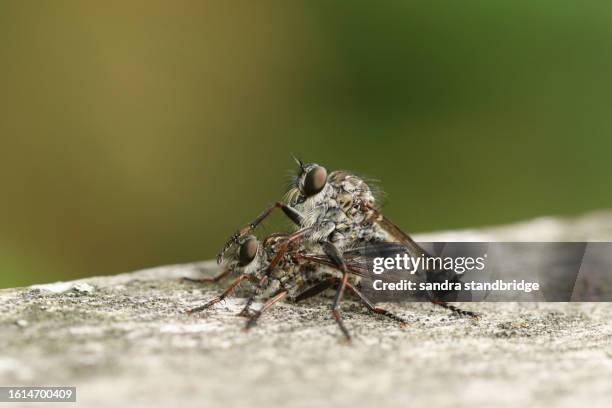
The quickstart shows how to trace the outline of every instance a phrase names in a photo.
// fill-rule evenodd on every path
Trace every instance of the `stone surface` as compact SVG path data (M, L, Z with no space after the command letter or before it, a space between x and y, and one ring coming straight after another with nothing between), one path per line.
M407 329L368 313L357 303L348 301L343 308L346 324L355 337L351 346L344 343L329 312L327 299L315 299L299 305L284 303L272 309L250 333L241 331L245 320L235 316L244 302L244 291L210 311L189 317L183 311L213 297L222 287L179 282L179 277L213 275L218 269L213 262L171 266L124 274L0 291L0 385L76 385L78 405L86 407L143 406L229 407L238 406L341 406L360 407L383 406L413 407L502 406L610 406L612 399L612 303L473 303L465 306L484 314L480 321L452 317L442 309L423 303L386 305L412 323ZM549 241L612 240L612 213L603 212L568 220L547 218L496 228L417 235L420 241L531 240Z

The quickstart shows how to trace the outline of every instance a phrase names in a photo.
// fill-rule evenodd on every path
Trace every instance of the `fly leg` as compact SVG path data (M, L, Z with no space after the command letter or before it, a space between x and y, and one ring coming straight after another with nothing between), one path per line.
M251 294L247 300L247 301L243 308L237 315L237 316L246 317L250 317L252 314L250 309L256 297L262 293L262 288L258 281L254 292L254 293Z
M349 272L345 261L337 247L329 241L322 243L322 249L329 257L335 265L342 273L342 277L340 281L332 307L331 311L332 315L346 339L346 340L350 342L351 338L350 334L346 328L340 313L340 305L348 282Z
M300 227L303 221L303 216L295 209L281 202L277 202L266 209L253 221L233 234L226 242L217 257L217 262L220 264L223 260L224 253L233 245L238 242L238 239L248 234L252 231L265 219L271 214L274 209L278 208L282 209L283 213L293 222Z
M247 300L246 304L245 305L241 311L237 314L237 316L246 317L250 316L250 308L255 298L255 294L252 294Z
M431 302L434 304L449 310L461 316L466 317L470 317L476 319L480 319L480 315L478 313L470 311L464 310L455 306L449 304L443 301L433 300Z
M253 315L249 319L246 324L244 330L248 330L255 326L258 320L264 312L276 303L286 297L288 293L287 289L282 289L264 304L259 310L255 311Z
M236 287L244 280L250 280L253 278L249 275L241 275L235 280L218 296L214 298L205 304L191 309L187 310L187 313L190 314L201 311L205 310L218 303L222 301L227 297L232 294Z
M404 319L382 308L377 307L354 286L349 282L345 285L352 291L371 312L385 316L395 321L399 322L402 327L408 326L408 322ZM339 284L341 279L335 278L330 278L318 283L302 292L294 299L297 302L309 298L318 294L329 288Z
M371 312L385 316L397 322L399 322L401 327L406 327L409 323L404 319L382 308L376 306L358 290L355 286L348 282L347 283L347 287L353 291L366 306Z
M204 283L216 283L223 279L224 278L229 275L230 271L229 269L224 270L224 271L217 275L212 277L194 278L185 277L181 278L181 281L185 282Z

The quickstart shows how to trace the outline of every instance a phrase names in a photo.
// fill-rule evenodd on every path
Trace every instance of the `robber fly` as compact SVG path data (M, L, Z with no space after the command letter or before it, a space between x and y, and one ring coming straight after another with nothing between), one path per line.
M343 323L339 311L339 306L346 288L350 272L344 257L345 250L367 243L384 242L401 242L411 257L428 256L427 252L418 245L404 232L378 210L373 192L363 179L347 171L335 171L329 174L325 168L315 163L305 164L296 158L299 168L297 176L286 196L288 203L278 202L265 210L252 222L235 233L225 244L218 256L217 261L222 263L224 253L242 237L251 233L276 208L280 208L283 212L296 226L297 230L289 236L279 248L262 279L275 267L293 242L300 242L305 248L324 254L342 274L342 278L332 308L332 314L346 337L351 338ZM477 317L475 313L460 310L432 296L432 302L466 316ZM421 271L424 275L429 275L431 271Z
M218 277L201 279L185 279L190 281L205 282L217 281L231 274L238 275L220 295L203 305L189 310L188 313L198 312L206 309L230 296L239 284L246 280L254 283L254 293L249 299L249 303L257 297L264 300L263 306L255 312L248 312L248 306L239 314L248 316L245 329L251 329L263 313L280 300L287 299L295 303L319 294L330 288L336 288L341 284L341 280L337 275L337 268L334 263L324 256L307 253L302 245L294 243L288 247L270 273L266 273L272 260L276 257L279 246L283 245L289 235L277 233L269 236L260 244L255 236L250 235L239 238L237 249L226 264L226 269ZM403 325L408 324L404 319L382 308L376 306L360 292L359 283L361 278L369 275L367 265L372 256L384 253L396 253L406 251L400 244L384 243L384 247L371 248L366 247L349 250L344 253L348 269L352 275L345 285L371 312L385 316Z

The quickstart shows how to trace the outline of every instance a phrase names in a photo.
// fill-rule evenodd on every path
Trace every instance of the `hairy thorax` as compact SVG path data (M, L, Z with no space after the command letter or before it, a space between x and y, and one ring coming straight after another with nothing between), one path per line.
M326 186L316 195L306 200L300 209L304 217L303 227L313 228L309 236L310 241L319 242L328 240L335 244L338 248L343 249L357 244L361 242L380 241L385 239L385 235L382 230L371 222L371 215L366 206L375 206L375 198L367 183L360 178L345 171L335 171L330 174Z

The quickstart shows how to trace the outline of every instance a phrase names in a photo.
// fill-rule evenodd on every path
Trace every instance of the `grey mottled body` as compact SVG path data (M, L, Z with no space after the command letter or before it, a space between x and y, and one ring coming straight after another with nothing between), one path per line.
M222 263L224 253L258 226L277 207L296 225L296 232L286 236L274 245L267 245L272 252L261 258L264 263L256 269L264 274L252 278L259 279L258 289L270 293L279 287L283 294L278 294L259 311L259 315L273 303L289 295L290 290L284 286L289 282L302 282L304 275L303 264L293 264L295 258L286 258L301 251L309 251L315 255L310 260L317 259L325 264L335 267L342 275L336 284L337 290L331 310L333 316L346 338L350 340L350 335L343 323L339 309L345 290L350 288L372 310L378 313L372 303L361 294L353 284L355 270L350 268L344 255L346 251L368 244L398 242L412 257L426 255L425 251L397 226L383 216L377 209L375 197L371 189L363 179L346 171L334 171L328 175L327 170L315 163L305 164L296 159L300 168L299 172L286 196L288 203L277 202L262 212L255 220L232 235L222 248L217 259ZM435 294L431 293L430 298L432 302L448 309L472 316L476 314L462 311L437 299ZM420 271L426 279L434 277L433 271ZM325 270L319 266L310 271L315 275ZM304 287L298 284L292 291L295 298L297 288ZM273 285L270 290L264 289L264 285ZM248 301L245 311L251 305Z
M302 228L310 228L311 232L305 238L306 245L328 241L334 244L341 251L366 243L393 241L393 239L384 229L374 222L377 216L370 208L376 208L376 201L375 196L366 182L362 178L343 170L330 173L324 187L317 193L307 198L302 192L304 188L299 186L303 178L298 177L294 186L287 194L288 204L295 207L303 216ZM306 166L304 172L308 171Z

